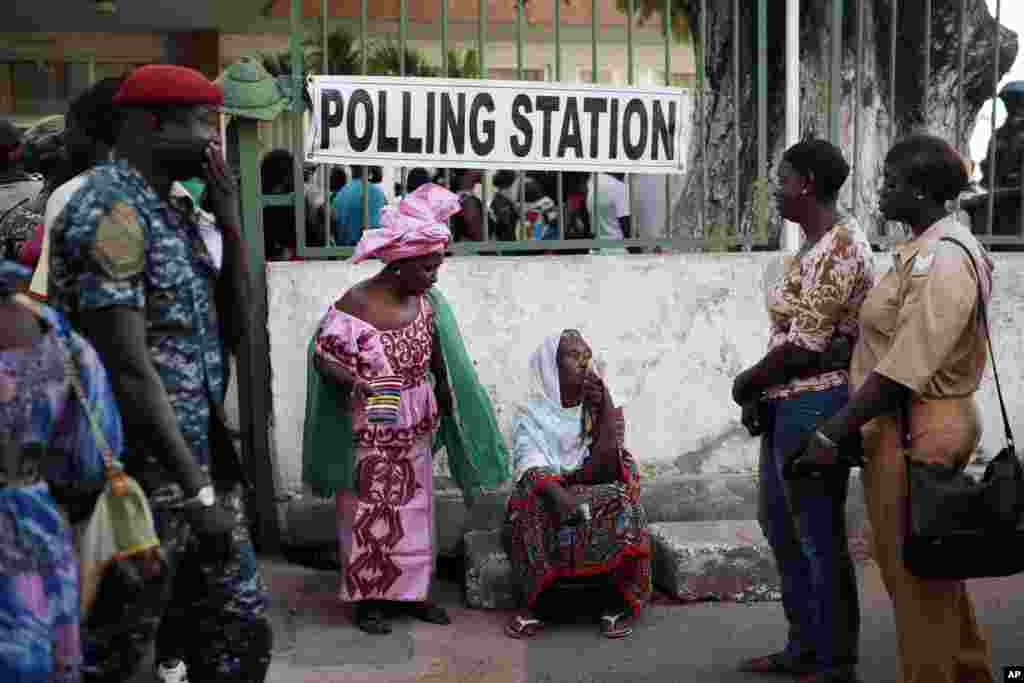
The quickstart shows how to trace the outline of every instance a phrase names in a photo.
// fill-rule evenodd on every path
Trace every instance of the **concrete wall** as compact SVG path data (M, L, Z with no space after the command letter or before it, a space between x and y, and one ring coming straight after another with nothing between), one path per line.
M495 404L501 428L507 436L516 407L526 390L528 356L547 335L576 326L607 359L611 390L625 408L628 424L627 445L638 458L646 475L750 473L756 463L756 444L743 430L729 395L733 376L762 357L767 340L763 285L765 273L778 267L778 254L679 254L658 256L588 256L499 258L465 257L448 259L440 283L457 313L469 351ZM348 286L376 272L378 263L353 265L336 262L270 263L268 274L274 425L272 438L283 493L301 491L301 446L305 393L305 349L320 317ZM1024 324L1024 256L997 255L995 300L991 314L998 357L1012 420L1022 425ZM994 453L1003 443L993 383L987 381L979 396L987 422L982 449ZM880 257L879 271L889 268L889 259Z

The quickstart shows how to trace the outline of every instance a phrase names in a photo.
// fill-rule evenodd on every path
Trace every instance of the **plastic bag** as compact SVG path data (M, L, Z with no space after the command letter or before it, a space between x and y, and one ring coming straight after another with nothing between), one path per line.
M90 519L82 535L80 546L80 606L82 623L86 623L90 611L96 602L101 582L108 571L115 563L131 560L141 568L140 579L150 580L163 572L163 562L160 551L160 542L155 529L154 519L145 494L137 482L117 469L110 474L110 480L98 499ZM124 600L129 596L114 596L115 600Z

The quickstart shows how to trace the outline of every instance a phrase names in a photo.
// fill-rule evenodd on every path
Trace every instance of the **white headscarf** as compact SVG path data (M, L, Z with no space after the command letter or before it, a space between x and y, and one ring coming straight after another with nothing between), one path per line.
M529 363L531 386L527 401L520 409L512 427L512 462L516 482L528 470L534 468L547 468L561 474L576 470L588 455L592 441L589 437L581 443L581 404L571 408L562 407L557 357L561 335L554 335L547 338L531 356ZM604 364L594 354L592 364L599 376L603 375Z

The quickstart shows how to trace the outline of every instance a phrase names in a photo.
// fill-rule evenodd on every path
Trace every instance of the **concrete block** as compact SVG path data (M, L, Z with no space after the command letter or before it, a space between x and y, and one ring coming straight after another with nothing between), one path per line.
M520 606L522 598L520 584L503 546L501 529L471 531L465 535L466 558L466 570L465 583L467 605L472 608L483 609L514 609Z
M748 602L781 600L779 577L771 551L755 520L727 520L711 522L655 523L650 525L654 559L652 568L655 584L677 598L688 601L725 601Z

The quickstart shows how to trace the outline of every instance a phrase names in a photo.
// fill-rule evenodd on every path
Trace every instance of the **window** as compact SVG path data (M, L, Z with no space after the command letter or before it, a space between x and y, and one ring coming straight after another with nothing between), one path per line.
M547 81L544 68L523 68L521 78L517 69L513 68L488 68L487 75L489 79L501 80Z
M681 88L694 88L696 84L696 75L692 73L688 73L672 72L671 77L670 86ZM665 85L665 71L659 70L653 72L652 76L654 80L652 85Z
M88 88L90 84L90 66L88 62L68 61L15 61L0 63L0 99L3 111L19 115L40 116L63 113L69 101Z
M597 73L597 83L606 84L610 84L616 82L614 70L599 70ZM592 83L594 82L592 70L581 70L578 71L578 77L577 81L581 83Z

